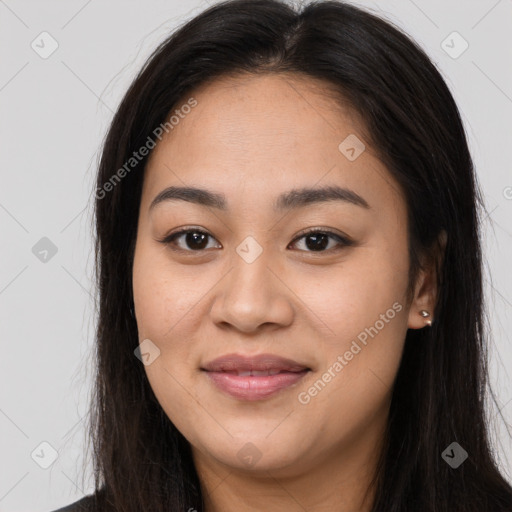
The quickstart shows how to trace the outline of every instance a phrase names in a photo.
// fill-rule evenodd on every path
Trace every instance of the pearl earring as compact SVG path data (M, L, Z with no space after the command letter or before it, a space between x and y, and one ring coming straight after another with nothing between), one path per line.
M426 310L421 310L420 313L421 316L424 317L429 317L430 315L430 313ZM430 326L432 325L432 321L433 320L429 319L427 321L426 319L426 324Z

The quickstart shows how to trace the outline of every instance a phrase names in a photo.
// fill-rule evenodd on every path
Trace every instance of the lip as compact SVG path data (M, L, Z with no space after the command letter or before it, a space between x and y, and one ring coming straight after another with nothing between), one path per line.
M237 354L227 354L211 361L201 368L212 383L220 390L238 399L251 401L264 399L299 382L311 369L305 365L293 360L271 354L261 354L254 356L245 356Z
M294 360L271 354L260 354L253 356L246 356L238 354L227 354L212 360L202 367L202 369L211 372L248 371L252 370L259 371L274 370L294 372L301 371L305 369L309 369L307 365L302 364Z

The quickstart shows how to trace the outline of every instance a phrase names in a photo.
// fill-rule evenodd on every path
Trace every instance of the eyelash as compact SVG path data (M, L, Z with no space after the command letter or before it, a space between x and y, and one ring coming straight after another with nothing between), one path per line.
M319 228L315 228L301 233L290 243L294 244L301 239L307 237L308 235L321 234L327 235L329 238L334 239L339 243L338 247L328 249L321 251L310 251L306 250L302 252L317 254L328 253L330 252L342 249L342 248L351 246L355 243L351 239L328 230ZM173 251L199 254L205 251L206 249L191 250L173 247L175 239L190 233L203 234L211 238L215 238L212 235L200 229L192 228L187 228L170 234L163 239L157 241L163 244L170 246Z

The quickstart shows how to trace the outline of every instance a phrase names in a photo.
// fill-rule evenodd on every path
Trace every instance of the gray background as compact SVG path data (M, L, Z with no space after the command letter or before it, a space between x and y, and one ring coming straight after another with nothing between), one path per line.
M94 338L92 267L93 261L91 230L93 181L100 145L112 115L126 89L148 55L172 29L208 6L207 1L106 1L92 0L44 1L0 0L0 32L1 178L0 199L1 244L0 285L0 435L0 511L46 511L75 500L92 490L92 479L80 480L85 437L84 418L91 381L90 352ZM417 40L437 64L460 106L490 216L485 219L486 292L493 339L490 349L490 368L499 406L508 423L512 423L512 383L507 369L512 367L511 329L512 281L510 270L512 235L508 221L512 211L512 177L509 154L512 107L512 0L482 0L474 1L389 0L377 2L353 2L371 8L404 29ZM502 422L497 420L497 407L489 410L500 465L512 482L512 443ZM55 255L34 254L33 247L45 236L58 248ZM46 30L58 44L56 52L44 59L30 46L34 40L39 52L51 50L51 39L39 35ZM48 469L39 466L51 462L51 449L39 443L48 442L59 455ZM464 42L449 35L456 30L470 46L460 55Z

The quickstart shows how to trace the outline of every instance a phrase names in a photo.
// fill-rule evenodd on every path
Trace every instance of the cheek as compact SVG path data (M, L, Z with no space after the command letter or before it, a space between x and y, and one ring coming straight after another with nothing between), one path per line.
M348 294L339 299L339 308L331 311L329 326L336 335L318 337L315 353L321 354L322 363L318 368L315 378L297 391L298 412L310 419L304 423L304 435L314 436L318 434L318 425L322 425L322 432L326 439L338 439L348 443L373 423L376 418L386 414L393 384L400 363L407 327L407 316L402 303L383 296L367 296L363 294L357 297Z
M393 251L386 244L360 248L357 257L349 258L335 271L315 279L305 280L298 294L321 321L314 322L322 329L322 335L317 338L317 353L322 354L322 363L319 372L320 381L310 392L320 399L315 407L327 407L329 403L337 404L341 410L359 411L362 418L383 401L392 384L399 366L407 328L407 314L405 300L405 292L408 280L408 262L406 249ZM400 241L396 240L396 247L400 248Z
M159 399L167 400L173 408L187 405L180 403L184 390L180 388L180 383L184 383L198 366L198 347L202 341L195 333L199 328L201 321L207 317L207 302L203 300L206 292L214 285L214 281L210 282L207 274L200 278L197 272L192 272L193 266L189 266L187 272L182 271L175 265L171 264L168 254L150 243L136 245L133 269L133 291L139 342L148 339L158 347L159 355L151 365L144 367L157 396L160 392ZM175 397L171 403L169 396ZM190 388L192 395L194 390Z
M173 424L190 440L194 440L195 432L193 425L202 424L201 407L190 407L196 397L195 389L190 380L191 374L190 369L197 365L197 361L193 360L192 331L194 327L193 318L196 310L191 308L200 306L201 290L192 282L169 265L169 261L164 254L148 245L141 244L136 247L133 270L133 291L139 338L139 342L148 339L158 347L158 356L148 365L144 366L149 383L159 403Z
M392 251L387 242L383 240L357 248L341 262L321 273L316 269L288 276L294 284L293 290L306 306L303 310L317 326L322 337L330 345L336 345L343 340L355 337L366 328L374 325L382 314L392 321L385 324L388 332L391 324L401 324L406 321L405 316L396 314L398 309L405 311L405 293L408 282L408 262L405 244L395 239L397 251ZM399 249L399 245L404 245L403 249ZM399 304L393 309L395 303Z
M141 244L136 247L133 269L133 291L135 308L140 337L152 337L160 342L172 335L175 324L180 326L176 328L181 330L181 321L200 299L202 294L202 287L198 287L197 281L190 273L185 274L171 264L164 250L156 249L149 244Z

